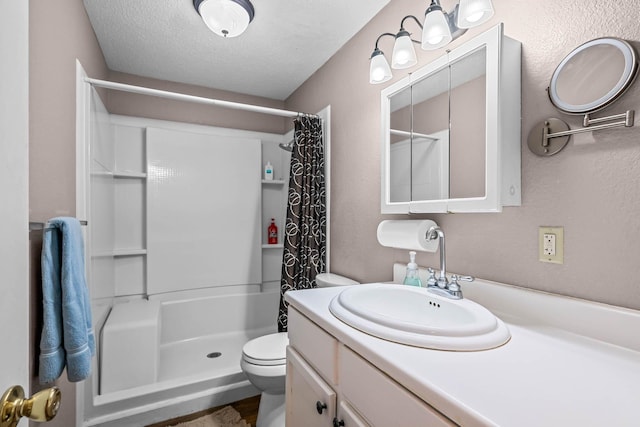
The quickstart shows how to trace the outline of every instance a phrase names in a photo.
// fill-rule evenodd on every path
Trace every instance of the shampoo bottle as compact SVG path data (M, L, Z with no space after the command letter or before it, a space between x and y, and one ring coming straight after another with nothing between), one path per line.
M271 224L267 227L268 244L277 244L278 242L278 229L275 223L275 219L273 217L271 220Z
M273 180L273 168L270 162L267 162L265 166L264 175L264 179L267 180Z
M419 277L419 272L418 267L415 261L415 257L416 253L415 251L410 251L410 261L407 265L406 271L406 275L403 283L406 285L421 287L422 285L421 281Z

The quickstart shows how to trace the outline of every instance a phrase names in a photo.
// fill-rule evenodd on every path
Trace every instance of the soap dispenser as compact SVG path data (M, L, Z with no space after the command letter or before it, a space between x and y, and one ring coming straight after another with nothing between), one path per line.
M270 181L273 180L274 175L273 172L273 167L271 163L269 162L267 162L265 166L264 174L264 178L266 181Z
M406 275L403 283L406 285L421 287L422 285L419 275L418 267L415 261L416 251L410 251L410 261L407 265L406 271Z

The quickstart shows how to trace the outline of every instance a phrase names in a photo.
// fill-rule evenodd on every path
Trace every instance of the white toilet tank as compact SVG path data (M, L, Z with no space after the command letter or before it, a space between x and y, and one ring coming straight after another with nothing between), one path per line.
M316 283L319 288L325 287L344 286L360 284L359 282L353 280L343 276L337 274L331 273L321 273L315 276Z

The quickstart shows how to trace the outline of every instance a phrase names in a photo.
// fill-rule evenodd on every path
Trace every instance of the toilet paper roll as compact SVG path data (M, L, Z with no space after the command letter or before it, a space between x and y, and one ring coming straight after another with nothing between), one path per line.
M427 240L426 235L428 230L432 227L437 225L434 221L428 220L385 220L380 223L377 229L377 237L380 244L384 246L410 250L434 252L438 249L438 239L431 240Z

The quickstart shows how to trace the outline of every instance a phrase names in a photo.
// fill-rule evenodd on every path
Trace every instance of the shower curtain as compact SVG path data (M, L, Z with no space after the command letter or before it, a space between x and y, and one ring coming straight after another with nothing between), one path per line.
M321 120L317 117L301 116L294 120L295 129L293 150L291 160L286 220L284 234L284 246L280 293L280 303L278 319L278 328L281 333L287 330L287 305L284 300L284 294L289 290L305 289L315 287L315 276L325 270L326 250L326 210L324 145Z

